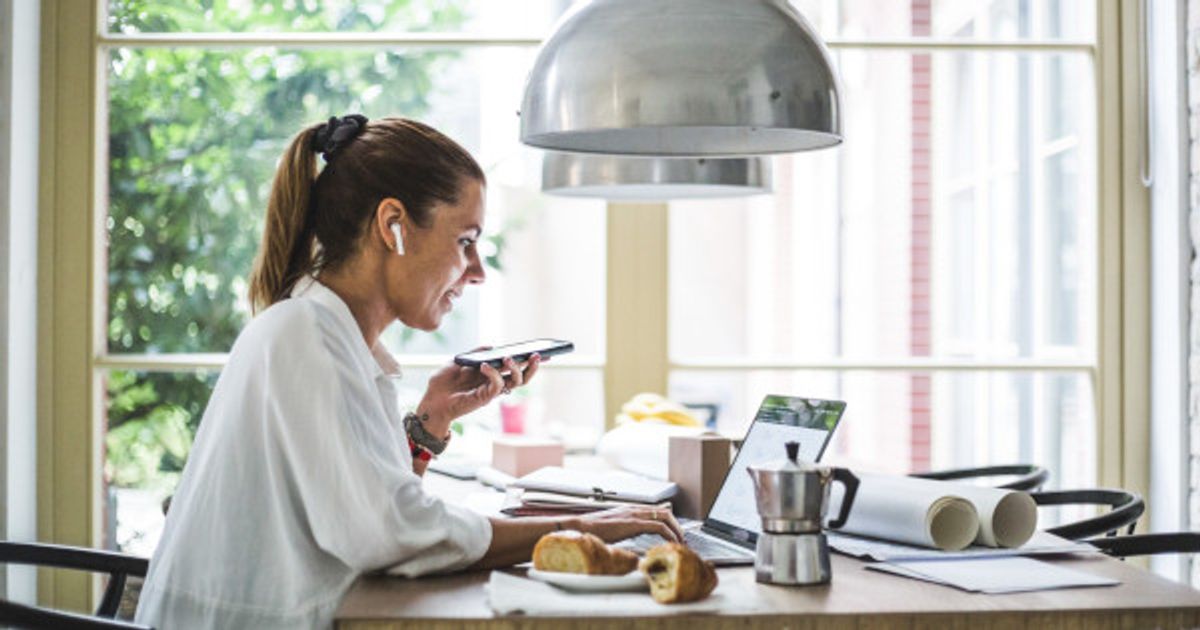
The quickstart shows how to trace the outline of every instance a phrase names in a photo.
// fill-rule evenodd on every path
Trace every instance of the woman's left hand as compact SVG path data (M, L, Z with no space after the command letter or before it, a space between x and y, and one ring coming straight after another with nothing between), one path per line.
M441 369L430 379L425 395L418 408L417 414L427 414L426 427L433 435L448 435L451 421L484 406L498 396L526 384L534 377L542 360L539 354L534 354L525 364L519 365L511 358L504 358L506 374L486 363L474 368L452 364Z

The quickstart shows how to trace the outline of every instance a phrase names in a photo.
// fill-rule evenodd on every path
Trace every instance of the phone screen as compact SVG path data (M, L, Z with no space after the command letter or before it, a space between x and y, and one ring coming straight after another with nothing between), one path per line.
M476 365L486 362L496 367L500 366L504 357L511 357L520 360L524 360L534 353L538 353L545 357L573 351L573 344L568 341L553 339L536 339L497 347L486 350L461 354L455 357L455 362L461 365Z

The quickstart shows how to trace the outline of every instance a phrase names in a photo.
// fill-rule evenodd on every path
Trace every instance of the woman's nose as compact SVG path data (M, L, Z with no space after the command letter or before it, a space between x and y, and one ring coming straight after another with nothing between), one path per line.
M465 271L464 276L469 284L480 284L484 282L486 278L486 274L481 260L478 254L473 254L469 265Z

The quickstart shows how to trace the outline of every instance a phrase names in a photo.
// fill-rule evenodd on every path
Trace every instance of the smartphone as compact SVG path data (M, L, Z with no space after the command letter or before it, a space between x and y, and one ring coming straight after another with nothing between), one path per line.
M489 349L455 355L454 362L459 365L471 367L476 367L486 362L496 368L502 367L504 357L511 357L519 363L528 360L532 354L537 353L544 357L567 353L573 351L574 347L572 342L555 339L536 339L496 347Z

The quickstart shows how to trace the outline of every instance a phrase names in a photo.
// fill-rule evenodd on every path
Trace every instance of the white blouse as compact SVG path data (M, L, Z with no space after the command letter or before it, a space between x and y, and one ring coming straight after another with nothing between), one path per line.
M347 305L323 284L309 281L285 300L261 312L239 335L208 404L140 596L136 620L165 630L216 628L329 628L338 604L358 574L385 568L409 577L463 568L482 558L493 536L487 518L427 495L414 471L390 373L398 371L394 360L379 346L369 349Z

